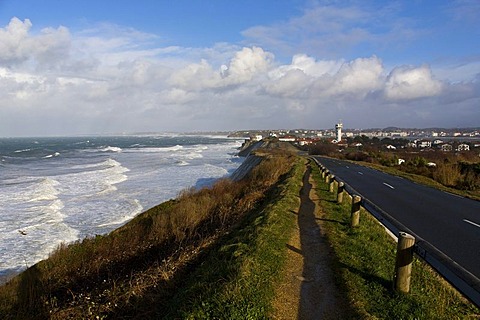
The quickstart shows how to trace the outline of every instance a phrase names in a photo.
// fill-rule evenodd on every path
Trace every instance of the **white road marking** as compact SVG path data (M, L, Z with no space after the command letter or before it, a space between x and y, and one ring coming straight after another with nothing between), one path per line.
M362 175L364 174L361 172L357 172Z
M349 166L346 166L346 168L349 168Z
M463 220L463 221L470 224L480 228L480 224L475 223L466 219Z
M392 189L396 189L394 187L384 182L383 184L388 187Z

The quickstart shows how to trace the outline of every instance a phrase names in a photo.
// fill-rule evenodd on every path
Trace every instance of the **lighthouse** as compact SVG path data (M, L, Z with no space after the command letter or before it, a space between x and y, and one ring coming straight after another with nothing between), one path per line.
M335 126L336 134L336 138L337 142L340 142L342 138L342 131L341 133L343 125L342 123L337 123Z

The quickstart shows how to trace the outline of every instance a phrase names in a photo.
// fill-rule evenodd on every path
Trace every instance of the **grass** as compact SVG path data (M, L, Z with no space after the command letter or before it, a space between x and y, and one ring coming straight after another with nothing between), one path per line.
M297 160L295 167L286 179L267 195L267 201L260 209L253 212L242 223L237 230L215 249L201 267L188 277L185 289L180 291L173 299L176 303L172 305L172 311L168 318L179 319L267 319L272 310L271 303L274 293L274 284L279 275L285 259L285 244L290 236L294 227L294 218L286 213L297 209L299 205L299 194L304 165Z
M318 168L313 170L317 186L317 192L321 200L320 206L325 213L324 224L329 241L335 253L338 284L344 289L352 306L366 319L471 319L480 318L480 310L464 298L453 288L442 279L426 264L415 257L412 274L411 291L408 295L392 291L394 271L396 244L387 234L384 229L369 213L362 209L359 228L351 229L350 224L350 202L346 196L342 205L335 203L335 193L330 193L328 186L321 178Z
M209 285L211 278L196 277L191 287L184 287L185 281L200 268L215 269L220 260L225 265L232 263L225 276L217 279L214 283L222 282L237 273L253 274L253 258L248 258L251 251L258 252L261 243L267 241L257 237L261 229L273 223L273 214L261 213L273 200L282 202L286 180L298 158L288 153L263 151L262 161L241 181L220 180L211 187L199 190L185 190L174 200L168 201L143 213L124 226L107 235L87 238L72 244L60 246L49 258L33 266L0 288L0 319L43 319L114 318L161 318L171 313L172 296L183 296L185 302L195 298L190 294L195 286L195 281ZM244 290L236 284L232 287L241 290L241 299L245 299ZM218 257L205 263L211 252ZM263 312L267 307L254 308ZM232 241L224 247L225 241Z

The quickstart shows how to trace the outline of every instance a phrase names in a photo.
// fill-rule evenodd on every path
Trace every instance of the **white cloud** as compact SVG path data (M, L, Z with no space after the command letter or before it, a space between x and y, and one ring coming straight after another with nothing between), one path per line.
M33 35L31 21L13 18L4 28L0 28L0 135L27 135L143 131L169 131L222 130L254 128L297 127L326 128L340 119L352 126L412 125L429 121L434 125L442 125L454 118L454 109L458 107L463 118L479 120L478 102L480 98L478 59L460 67L431 69L427 66L392 67L387 70L378 56L349 59L341 58L327 58L320 53L308 53L299 49L287 64L277 60L273 53L260 46L239 47L233 44L223 43L208 48L162 47L151 42L158 38L134 30L109 26L107 32L99 28L73 34L66 27L47 28ZM342 11L335 12L335 19L325 19L329 29L342 30L342 17L349 21L358 19L364 13L354 10ZM327 11L317 10L296 21L292 20L287 27L292 29L305 27ZM396 115L396 120L391 119L392 110Z
M210 63L203 59L198 63L193 63L188 65L180 70L173 73L170 80L171 85L187 90L192 90L197 91L205 89L219 88L243 84L248 82L258 75L264 75L270 67L273 55L256 46L251 48L243 48L235 53L228 65L221 65L219 69L214 69Z
M297 69L291 69L283 73L283 75L275 80L268 82L264 84L265 90L268 94L275 96L286 97L293 97L300 98L304 97L308 92L310 86L313 81L313 78L307 75L303 70Z
M253 47L251 48L244 48L235 54L235 57L231 61L225 72L226 78L228 83L233 83L233 84L245 82L251 80L256 75L260 73L264 73L268 70L273 59L273 54L266 52L261 48L257 47Z
M388 99L397 100L422 98L434 96L440 94L442 89L442 83L439 81L434 79L430 69L427 65L419 67L398 67L392 70L387 79L385 86L385 95Z
M52 28L46 28L41 30L40 34L34 36L28 35L33 23L28 19L22 21L14 17L5 28L0 28L0 39L3 39L0 43L0 61L4 64L14 66L33 59L33 63L39 68L51 68L57 66L62 61L68 57L70 44L71 44L70 34L67 28L61 26L56 29Z
M277 79L285 75L288 71L293 70L301 70L307 75L314 77L318 77L327 74L332 74L338 71L344 61L328 60L321 60L317 61L312 57L305 54L295 54L292 59L291 64L287 65L283 65L273 70L269 74L270 78Z
M360 97L364 97L371 92L382 88L383 74L383 67L381 62L377 57L365 58L359 58L349 62L337 61L317 61L304 55L298 55L294 57L291 65L284 65L270 72L272 80L264 85L267 94L289 97L305 98L332 97L346 95L356 95Z
M30 53L24 44L32 24L28 18L23 22L17 18L15 16L5 28L0 28L0 39L3 41L0 41L0 61L5 64L22 62L28 58Z
M329 94L353 94L363 97L372 91L379 89L382 84L383 67L381 61L376 57L372 57L370 58L358 58L350 62L343 64L339 70L334 76L332 85L325 91Z

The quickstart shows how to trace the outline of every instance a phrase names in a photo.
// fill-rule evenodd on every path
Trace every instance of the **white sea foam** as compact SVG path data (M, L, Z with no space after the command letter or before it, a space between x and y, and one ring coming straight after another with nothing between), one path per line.
M31 151L31 149L29 148L25 149L23 149L14 151L14 153L18 153Z
M119 147L106 146L108 147L101 149L102 152L120 152L123 150Z
M55 157L57 157L61 154L58 152L53 153L55 154L48 155L44 157L43 158L45 159Z
M95 164L84 165L83 167L84 171L74 173L66 174L58 178L62 180L62 184L60 189L62 193L71 197L90 197L100 193L106 193L117 190L113 185L127 180L129 178L124 174L129 171L129 169L121 165L121 163L110 158L106 160ZM75 166L75 169L81 169L82 166Z
M44 201L53 200L57 199L59 192L56 188L59 184L59 182L53 179L49 178L45 178L40 180L37 184L34 185L31 193L26 195L29 199L28 202Z
M114 160L110 158L106 159L108 160L102 160L102 161L90 164L86 164L76 165L71 166L71 169L85 169L103 167L110 167L121 166L121 164L117 161Z
M126 152L143 153L152 153L167 152L178 151L183 149L186 148L180 145L174 145L176 146L168 147L147 147L136 149L131 149L126 151Z
M7 272L24 268L31 265L44 258L62 242L70 242L86 236L106 233L130 220L144 210L177 195L179 191L187 187L208 185L216 178L222 177L238 166L239 162L231 162L232 156L241 141L223 142L216 144L186 144L173 142L177 135L165 135L157 137L142 136L145 140L134 139L127 137L121 143L115 144L121 139L95 138L90 139L91 147L86 147L84 139L76 141L68 140L65 145L69 148L76 144L82 145L63 153L54 161L43 161L37 158L19 161L21 153L11 159L5 158L0 184L0 251L0 277ZM31 150L41 149L45 144L40 139ZM177 141L186 141L191 138L182 137ZM28 145L18 148L27 152ZM162 139L171 146L165 148ZM122 150L117 146L130 146ZM61 144L56 150L64 150Z
M137 215L142 212L143 208L138 199L134 199L134 200L130 202L132 208L129 213L122 216L115 220L105 223L98 225L98 227L102 227L101 228L109 226L116 226L121 225L125 223L133 218Z

